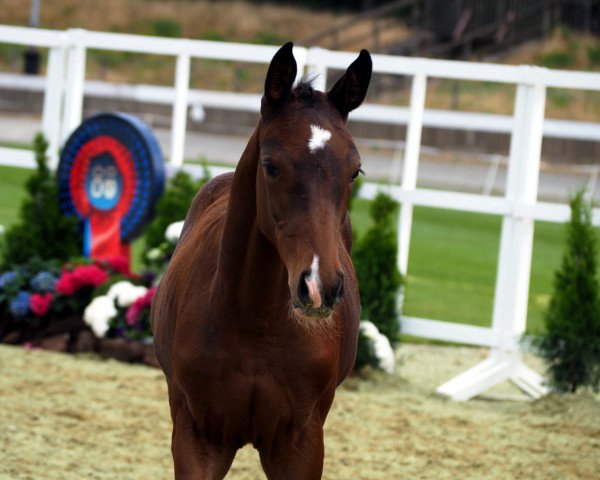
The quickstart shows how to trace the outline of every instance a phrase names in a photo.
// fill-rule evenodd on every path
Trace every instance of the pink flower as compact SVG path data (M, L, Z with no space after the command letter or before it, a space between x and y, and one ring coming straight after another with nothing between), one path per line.
M53 299L53 295L50 293L45 293L43 294L32 294L30 297L30 309L36 316L41 317L46 314L49 309Z
M145 295L137 299L129 308L126 313L126 321L128 325L132 326L136 324L140 319L141 312L146 308L149 308L156 290L156 287L151 287Z

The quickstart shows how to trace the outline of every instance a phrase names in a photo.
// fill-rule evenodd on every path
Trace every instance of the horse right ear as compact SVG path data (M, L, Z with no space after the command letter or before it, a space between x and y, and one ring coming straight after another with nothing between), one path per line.
M366 95L370 81L372 72L372 62L371 57L368 51L363 49L356 60L350 65L343 76L338 80L327 94L342 116L345 121L349 112L357 108L363 101Z
M297 65L293 53L293 42L288 42L280 48L274 56L269 67L265 82L265 90L263 99L263 103L274 105L280 104L287 99L290 94L292 86L296 77L297 69Z

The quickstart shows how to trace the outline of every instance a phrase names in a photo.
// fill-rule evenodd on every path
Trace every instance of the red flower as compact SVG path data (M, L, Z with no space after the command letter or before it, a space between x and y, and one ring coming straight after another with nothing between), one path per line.
M64 271L58 280L55 288L57 292L63 295L70 296L80 287L74 275L73 271Z
M78 282L80 287L86 285L98 286L108 279L109 275L105 270L96 265L82 265L77 267L73 272Z
M120 273L128 276L131 275L130 264L128 258L124 256L113 256L109 257L104 257L98 260L97 264L100 266L105 266L109 268L116 273Z
M68 296L71 296L76 291L83 286L90 285L94 287L98 286L108 279L109 275L107 272L96 265L81 265L70 271L68 270L63 271L56 285L56 291L61 294Z
M156 287L151 287L145 295L137 299L129 308L126 313L126 320L128 325L133 326L139 321L141 312L146 308L149 308L156 290Z
M40 317L46 314L51 304L54 296L50 293L44 293L42 294L34 294L30 295L30 309L36 316Z

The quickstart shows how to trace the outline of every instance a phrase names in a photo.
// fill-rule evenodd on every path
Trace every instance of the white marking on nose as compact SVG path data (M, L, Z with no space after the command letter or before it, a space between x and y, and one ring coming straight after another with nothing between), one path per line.
M320 287L319 264L319 257L315 254L312 261L310 275L305 278L305 282L307 286L309 292L309 296L312 302L314 308L320 308L322 301L320 293Z
M311 137L308 145L309 149L313 154L316 150L324 148L326 144L331 137L331 132L320 127L316 125L311 125Z

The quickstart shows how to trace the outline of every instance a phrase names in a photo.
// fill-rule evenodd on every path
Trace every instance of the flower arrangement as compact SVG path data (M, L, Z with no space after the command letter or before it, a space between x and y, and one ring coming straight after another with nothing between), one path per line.
M98 338L123 338L131 340L149 340L152 336L150 321L150 305L156 289L155 287L149 289L143 286L138 286L128 281L120 281L111 286L105 295L96 296L84 310L83 319Z
M369 321L360 321L359 336L357 357L354 369L359 370L368 365L374 368L380 369L388 373L392 373L395 365L395 359L394 352L387 337L381 333L373 323Z
M149 271L155 279L155 283L159 281L169 261L173 254L182 231L183 227L184 221L180 221L169 224L164 233L165 241L161 243L156 247L150 249L145 253L144 263Z
M80 260L68 263L59 268L54 262L32 260L26 264L15 266L10 270L0 274L0 318L4 319L0 325L0 337L13 330L25 331L47 327L50 323L67 318L72 315L80 315L94 295L94 291L112 276L129 272L127 259L114 258L97 261Z

